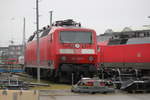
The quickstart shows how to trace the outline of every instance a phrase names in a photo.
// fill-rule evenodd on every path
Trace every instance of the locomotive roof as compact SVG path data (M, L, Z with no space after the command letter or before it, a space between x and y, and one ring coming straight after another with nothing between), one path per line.
M51 31L59 30L63 29L61 30L65 29L63 30L68 29L78 29L81 30L79 29L86 30L93 30L93 29L81 27L68 26L62 26L64 27L60 26L53 26L51 29Z
M57 21L52 24L52 30L63 29L80 29L87 30L91 30L93 29L85 28L81 27L81 23L79 21L79 23L75 21L72 19L68 19L66 20L61 20Z

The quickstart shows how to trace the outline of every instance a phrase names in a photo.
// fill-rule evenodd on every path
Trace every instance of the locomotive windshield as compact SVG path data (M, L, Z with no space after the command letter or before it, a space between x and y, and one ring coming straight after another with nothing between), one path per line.
M60 32L60 41L63 43L92 43L92 32L88 32L78 31L64 31Z

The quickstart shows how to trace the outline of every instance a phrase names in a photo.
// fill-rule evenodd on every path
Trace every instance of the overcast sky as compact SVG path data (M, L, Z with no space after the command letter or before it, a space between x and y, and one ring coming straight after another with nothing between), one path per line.
M97 34L103 34L105 30L109 28L111 29L122 28L128 26L128 27L135 26L149 25L150 24L150 20L146 17L150 15L150 0L40 0L39 4L40 20L40 28L49 24L49 11L53 9L53 21L65 19L73 19L77 21L82 23L82 26L94 29L96 30ZM2 46L10 44L9 41L13 39L16 44L21 43L22 41L23 21L23 17L27 18L26 19L26 38L27 38L36 30L35 19L35 1L37 0L0 0L0 46Z

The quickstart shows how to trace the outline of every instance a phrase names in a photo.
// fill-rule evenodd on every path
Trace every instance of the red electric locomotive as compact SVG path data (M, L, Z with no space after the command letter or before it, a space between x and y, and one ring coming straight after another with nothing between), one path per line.
M146 76L150 76L150 51L149 53L150 47L150 34L149 30L145 31L136 31L115 33L110 36L110 34L105 35L105 38L108 37L110 38L109 41L99 43L98 46L98 58L99 68L102 68L103 73L105 73L105 77L125 76L129 77L133 76L138 77Z
M36 54L36 50L37 46L36 41L36 34L33 34L29 39L26 48L26 56L25 61L27 66L26 67L26 71L36 73L37 66L38 67L42 68L41 69L41 76L45 77L50 76L56 79L69 79L73 72L76 80L82 76L90 76L90 77L97 71L96 67L97 59L97 48L96 33L94 30L85 28L81 28L81 24L77 23L72 20L63 20L61 21L56 21L52 26L52 27L45 28L39 33L40 37L39 41L40 55L40 65L38 66L36 60L37 59Z

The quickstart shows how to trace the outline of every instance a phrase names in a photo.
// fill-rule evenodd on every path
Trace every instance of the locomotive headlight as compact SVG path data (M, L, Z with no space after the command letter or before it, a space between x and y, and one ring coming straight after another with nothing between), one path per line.
M62 61L66 61L66 57L64 56L62 56L61 59Z
M95 58L91 56L87 59L89 59L89 61L93 61L94 59Z

